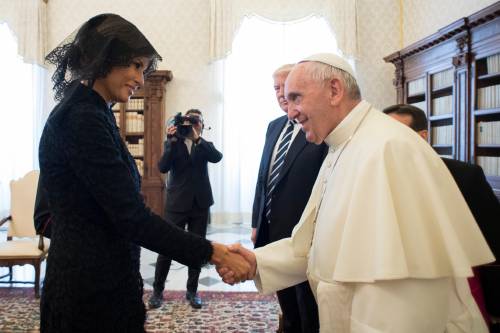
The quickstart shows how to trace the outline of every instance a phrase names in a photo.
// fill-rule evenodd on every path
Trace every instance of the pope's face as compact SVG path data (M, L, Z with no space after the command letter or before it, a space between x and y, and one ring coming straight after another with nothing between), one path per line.
M330 102L330 92L327 85L322 85L317 81L311 79L305 70L306 63L299 63L289 74L285 84L285 93L288 103L288 118L291 120L295 119L302 126L302 130L305 132L307 141L320 144L331 131L334 126L331 120L331 116L332 108Z

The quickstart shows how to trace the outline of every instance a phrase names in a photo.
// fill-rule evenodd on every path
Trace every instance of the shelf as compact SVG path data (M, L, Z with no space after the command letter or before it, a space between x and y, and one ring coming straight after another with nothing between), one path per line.
M436 96L439 97L450 95L452 94L453 86L450 85L450 86L443 87L438 89L432 90L432 97L435 98Z
M134 155L131 156L135 159L144 159L144 156Z
M500 84L500 75L487 75L489 76L483 75L485 76L480 76L483 78L477 80L477 85L476 85L478 89L490 87L495 86Z
M451 148L454 146L451 144L432 144L432 147L435 148Z
M437 121L442 120L451 119L453 118L453 114L449 113L451 114L437 115L433 116L429 116L429 121Z
M500 72L496 72L498 73L492 73L478 76L477 79L480 80L484 80L494 78L498 78L496 77L500 78Z
M500 149L500 144L478 144L477 147L480 148L486 148L490 149L488 148Z
M475 152L476 156L485 156L496 157L500 157L500 146L498 145L476 145L476 147Z
M474 111L474 115L477 116L489 115L496 114L500 114L500 108L492 108L490 109L478 109Z
M127 132L126 131L125 136L144 136L144 132Z
M417 95L409 96L406 98L406 103L408 104L412 104L424 102L426 101L425 96L425 94L421 95Z
M425 97L425 91L424 91L410 95L406 96L410 98L410 97L414 98L412 97L418 97L420 96Z
M487 180L490 184L490 185L493 189L498 199L499 195L498 192L500 192L500 191L496 190L496 189L500 188L500 176L493 175L489 175L485 174Z
M124 111L129 112L144 112L144 109L127 109Z

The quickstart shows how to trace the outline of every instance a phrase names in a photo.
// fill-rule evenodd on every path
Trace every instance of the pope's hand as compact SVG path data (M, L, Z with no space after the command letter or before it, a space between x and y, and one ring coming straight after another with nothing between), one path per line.
M234 244L229 246L229 249L233 254L237 254L243 257L250 266L246 279L252 279L255 277L257 265L255 254L252 251L245 248L239 244ZM223 281L231 285L237 282L239 282L237 274L228 267L220 266L216 268L221 278L222 276Z
M212 258L210 262L216 265L218 271L224 268L224 271L231 272L231 279L227 281L223 279L227 283L232 284L250 279L249 278L251 267L245 258L236 251L230 251L228 247L220 243L212 242L213 249L213 253Z

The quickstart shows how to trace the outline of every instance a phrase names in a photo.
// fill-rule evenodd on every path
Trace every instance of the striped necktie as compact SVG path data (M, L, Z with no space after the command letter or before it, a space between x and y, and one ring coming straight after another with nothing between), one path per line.
M273 163L267 186L266 198L265 207L265 213L268 223L270 222L271 205L272 197L273 192L277 184L277 181L285 160L291 140L293 134L294 124L292 121L289 121L285 132L279 144L275 159Z

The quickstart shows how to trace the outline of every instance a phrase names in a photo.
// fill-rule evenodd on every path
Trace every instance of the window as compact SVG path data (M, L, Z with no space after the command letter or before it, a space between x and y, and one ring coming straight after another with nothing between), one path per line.
M314 53L325 52L339 53L335 39L328 24L323 18L312 16L294 22L282 23L270 21L257 16L252 16L244 20L234 40L231 54L224 62L224 79L223 90L224 102L222 116L223 131L222 136L224 157L222 163L221 194L216 193L214 212L243 213L242 218L248 220L251 212L257 175L268 123L283 114L277 103L273 87L272 72L283 64L294 63Z
M0 163L0 210L1 216L5 216L10 206L10 195L9 184L12 179L17 179L36 167L38 151L37 147L38 135L38 112L41 108L39 101L40 94L38 92L43 85L37 85L39 81L43 81L44 70L37 66L25 63L17 53L17 45L15 37L6 23L0 25L0 43L2 47L0 54L0 71L2 75L0 82L0 154L2 163Z

